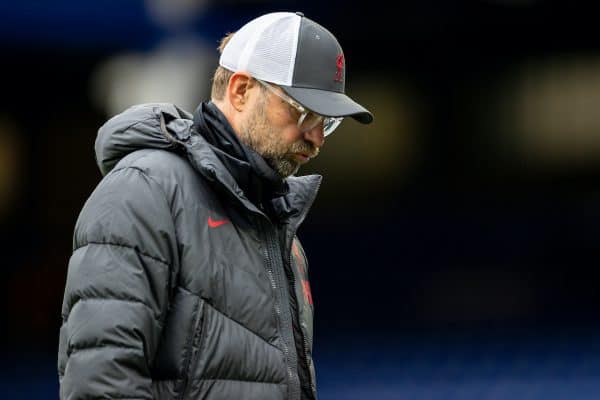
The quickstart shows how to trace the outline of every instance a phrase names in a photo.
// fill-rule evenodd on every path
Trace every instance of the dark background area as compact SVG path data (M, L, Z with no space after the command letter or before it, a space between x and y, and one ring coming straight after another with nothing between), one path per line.
M324 174L321 192L299 234L309 257L312 290L316 308L315 356L322 399L592 399L600 396L600 346L598 271L600 256L600 48L596 7L577 2L520 0L410 1L389 5L377 0L366 3L291 1L170 2L167 11L180 5L185 13L161 19L147 10L164 10L161 1L40 1L0 2L1 95L0 100L0 241L2 248L0 397L5 398L58 399L56 360L60 311L73 229L79 210L101 177L94 160L93 146L97 129L122 104L135 101L134 90L106 92L110 79L145 86L161 80L168 68L135 82L138 76L101 75L106 61L127 53L138 55L138 72L155 62L159 42L193 38L205 44L215 58L218 38L261 13L276 10L300 10L335 33L344 49L347 63L347 91L375 114L375 122L367 127L348 120L328 140L319 158L300 172ZM197 88L195 104L205 97L216 58L204 59L203 81L191 81ZM105 99L128 95L120 104Z

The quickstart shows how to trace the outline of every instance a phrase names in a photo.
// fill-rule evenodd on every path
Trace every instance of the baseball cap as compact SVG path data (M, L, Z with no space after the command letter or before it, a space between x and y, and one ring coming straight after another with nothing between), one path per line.
M364 124L372 123L373 116L368 110L345 94L345 78L346 66L343 51L335 36L325 28L298 12L273 12L255 18L237 30L224 47L219 60L219 65L233 72L244 71L258 79L276 84L291 97L309 110L327 117L344 117L349 116Z

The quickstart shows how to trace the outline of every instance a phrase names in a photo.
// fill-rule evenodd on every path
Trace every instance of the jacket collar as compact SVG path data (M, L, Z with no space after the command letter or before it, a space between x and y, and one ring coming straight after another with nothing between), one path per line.
M220 186L233 198L244 206L248 210L261 215L267 215L250 200L233 175L204 137L191 130L183 144L189 161L204 177ZM278 220L298 225L302 222L315 199L322 179L321 175L306 175L308 176L290 177L284 180L289 188L285 195L272 198L270 202L275 215Z
M289 190L287 182L278 175L267 163L264 158L255 151L241 142L223 113L211 102L200 103L194 114L194 130L203 137L212 148L215 154L229 172L250 201L257 205L265 204L274 198L287 194Z
M161 149L183 153L195 169L234 200L252 212L266 216L248 197L248 195L238 182L240 171L227 165L228 157L218 157L220 150L205 139L194 127L193 115L169 103L147 103L134 106L113 117L100 127L95 143L96 161L103 175L109 173L119 161L129 153L142 149ZM289 189L285 195L273 197L270 201L273 210L278 220L297 226L302 222L316 196L322 178L318 175L303 176L286 178L285 182Z
M212 102L200 104L194 114L194 122L189 135L189 143L186 147L189 161L208 179L222 186L225 191L249 210L284 223L288 223L297 226L302 222L315 199L322 179L320 175L313 175L281 179L258 153L241 143L224 115Z

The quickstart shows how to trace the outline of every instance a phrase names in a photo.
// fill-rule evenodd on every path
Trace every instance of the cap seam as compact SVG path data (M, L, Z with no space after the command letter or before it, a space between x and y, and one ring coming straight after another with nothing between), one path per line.
M290 63L288 73L289 80L289 84L292 85L294 81L294 77L296 68L297 56L298 47L300 42L300 36L302 32L301 28L302 26L302 21L303 21L302 17L296 14L297 20L296 33L293 38L294 42L292 48L291 62Z

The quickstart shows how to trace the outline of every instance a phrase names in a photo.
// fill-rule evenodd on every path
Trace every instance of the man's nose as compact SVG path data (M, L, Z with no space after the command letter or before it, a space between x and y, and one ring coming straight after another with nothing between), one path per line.
M323 126L322 124L318 124L318 125L311 129L305 132L304 133L304 139L312 143L315 147L320 148L324 143L324 135Z

